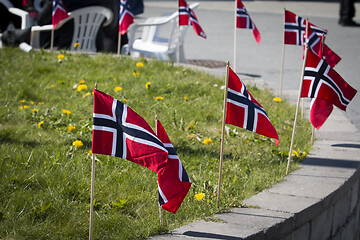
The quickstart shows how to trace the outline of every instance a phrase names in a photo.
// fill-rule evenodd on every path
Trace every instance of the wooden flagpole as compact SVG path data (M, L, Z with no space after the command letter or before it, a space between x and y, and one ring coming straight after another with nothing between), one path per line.
M284 25L283 36L282 53L281 67L280 78L280 87L279 92L280 90L280 97L282 100L282 94L283 80L284 64L285 47L285 11L286 11L284 7Z
M118 44L117 55L120 55L121 53L121 34L119 30L118 37Z
M90 217L89 234L89 240L92 240L93 238L93 212L94 194L94 190L95 172L95 155L96 154L92 153L92 160L91 177L91 188L90 205ZM97 85L95 82L95 89L97 89Z
M181 38L180 23L180 16L179 5L179 1L177 1L178 5L177 8L178 6L178 29L177 27L178 33L178 37L177 52L177 62L179 65L180 61L180 42Z
M295 133L297 121L298 114L301 96L302 89L303 85L303 81L306 64L307 57L308 51L308 38L307 34L308 30L308 19L306 19L306 27L305 34L306 38L305 47L305 54L303 64L302 72L300 82L299 92L296 110L295 116L293 129L291 142L290 147L288 160L286 172L286 176L288 174L290 166L291 158L293 147Z
M51 31L51 41L50 50L53 50L54 38L54 27Z
M234 48L233 65L233 69L235 72L236 74L236 51L237 53L236 44L236 39L237 35L236 37L237 25L237 0L234 0L235 4L235 12L234 29Z
M222 126L221 145L220 156L219 175L218 187L217 200L217 206L219 209L220 203L221 186L222 178L222 174L223 160L224 144L225 126L226 116L227 100L228 88L229 68L229 60L226 65L226 72L225 85L224 102L223 121Z
M160 223L160 226L162 230L163 224L163 213L162 208L159 204ZM157 136L158 132L157 123L158 118L156 114L155 117L155 133Z

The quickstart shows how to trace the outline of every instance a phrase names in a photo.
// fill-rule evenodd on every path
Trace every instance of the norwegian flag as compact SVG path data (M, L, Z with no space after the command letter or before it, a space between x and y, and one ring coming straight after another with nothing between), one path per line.
M308 30L308 43L309 49L319 56L319 57L324 59L331 67L335 67L335 65L342 59L334 52L325 44L323 46L323 50L322 47L322 42L324 41L323 37L320 37L316 34L317 33L310 28Z
M259 44L261 39L260 34L258 30L248 14L246 9L243 4L240 0L237 0L237 8L236 27L239 28L251 29L253 30L253 34L258 44Z
M262 106L256 101L248 91L245 86L240 79L230 67L229 69L228 89L227 104L226 119L225 123L231 124L265 136L276 139L275 140L277 146L279 142L277 131L276 131Z
M188 192L192 184L180 160L161 123L157 119L156 123L157 127L156 135L163 143L167 150L169 154L167 163L165 169L164 174L158 174L158 183L159 201L159 205L165 210L174 213L176 213L182 203Z
M202 37L206 39L206 35L199 24L194 12L189 6L185 0L179 0L179 26L186 25L184 26L192 25L197 35Z
M284 31L285 31L284 38L284 42L285 44L294 45L304 45L304 39L306 24L306 20L287 10L285 10L285 14ZM320 36L325 35L327 34L327 30L323 29L320 28L309 22L309 26L314 32Z
M133 23L134 23L134 15L131 11L128 2L128 0L120 0L119 19L119 31L121 35L124 35L127 31L128 27Z
M62 1L63 0L53 0L52 18L52 24L56 29L57 24L62 20L68 17L68 13Z
M92 152L95 154L101 154L119 157L131 161L140 165L146 167L155 172L162 174L164 173L166 164L168 157L168 153L162 142L156 137L154 132L145 120L125 104L100 91L94 89L94 102L93 125Z
M318 129L321 127L330 115L333 109L333 104L329 101L318 98L312 98L310 104L310 121L315 128Z
M336 71L332 69L326 61L320 58L314 53L312 51L308 51L308 53L304 75L303 86L302 90L301 97L317 98L329 101L330 102L345 112L347 106L353 98L357 91L348 84Z

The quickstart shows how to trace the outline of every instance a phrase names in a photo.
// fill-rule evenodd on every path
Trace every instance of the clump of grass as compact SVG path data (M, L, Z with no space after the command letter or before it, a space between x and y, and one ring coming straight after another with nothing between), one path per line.
M154 128L155 114L164 126L193 184L177 214L164 213L164 227L160 228L159 224L156 174L145 168L119 158L96 155L94 238L133 239L145 238L211 215L219 210L216 206L216 199L219 159L223 93L220 87L224 80L196 71L162 62L141 59L117 58L102 54L92 57L87 55L62 53L65 57L59 62L56 53L39 52L25 53L15 49L7 48L0 51L0 238L11 239L84 239L88 237L90 185L92 113L93 109L92 89L96 82L99 89L124 102L141 116ZM274 102L272 94L255 86L248 86L249 91L265 108L280 137L280 144L276 147L273 140L233 126L228 125L226 135L221 206L223 210L232 206L241 206L241 201L281 180L285 175L286 164L295 109L286 101ZM294 149L299 153L291 169L296 168L310 148L310 125L305 119L299 119Z

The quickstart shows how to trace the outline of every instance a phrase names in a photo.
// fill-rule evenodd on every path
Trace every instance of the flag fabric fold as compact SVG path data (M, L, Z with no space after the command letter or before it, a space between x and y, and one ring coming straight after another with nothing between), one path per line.
M62 20L68 17L68 14L67 10L66 10L62 0L53 0L52 18L52 24L55 29L57 25L61 20Z
M276 139L275 140L277 146L279 142L279 138L277 132L273 126L265 111L261 105L256 101L248 91L245 86L240 79L233 70L229 67L228 91L227 102L226 119L225 123L234 125L265 136Z
M201 27L194 12L189 6L185 0L180 0L178 1L179 5L179 26L186 25L184 26L192 25L194 29L194 30L197 35L206 39L206 35L202 28Z
M236 27L239 28L251 29L253 30L253 34L258 44L260 44L261 37L259 32L256 26L251 19L246 9L243 4L240 0L237 0L237 8Z
M285 32L284 37L284 42L285 44L294 45L304 45L304 40L306 24L306 19L304 19L291 12L292 11L285 10L284 29ZM309 22L309 27L319 36L325 35L327 34L327 30L320 28L313 24Z
M317 98L325 100L333 104L345 112L347 106L353 98L357 91L353 88L333 69L329 65L326 61L320 58L314 53L312 51L308 51L307 59L305 65L305 69L301 97Z
M163 174L158 174L158 183L159 201L159 205L165 210L174 213L176 213L182 203L188 192L192 184L171 142L170 141L166 132L159 120L156 121L157 128L157 132L156 130L157 137L161 140L168 151L168 159L165 170Z
M166 164L168 157L168 153L162 142L160 141L146 121L125 104L98 90L94 89L94 102L93 123L92 152L95 154L101 154L119 157L136 163L160 174L164 173Z
M134 14L131 12L130 7L128 3L128 0L120 0L119 19L119 31L121 35L124 35L127 31L128 27L133 23L134 23Z
M333 104L329 101L318 98L312 98L310 104L310 121L315 128L318 129L322 126L330 115L333 109Z
M324 43L322 48L322 43L324 40L322 36L318 36L315 31L311 28L309 28L308 31L308 43L309 49L319 56L319 57L324 59L331 67L335 67L336 64L342 59L334 52L325 44Z

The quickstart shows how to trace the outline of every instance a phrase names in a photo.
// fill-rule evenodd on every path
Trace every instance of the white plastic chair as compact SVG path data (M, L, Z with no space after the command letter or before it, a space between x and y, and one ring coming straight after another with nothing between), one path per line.
M178 27L178 10L169 16L165 16L148 18L144 23L135 23L131 25L128 31L129 43L123 46L122 53L129 54L133 56L139 56L161 60L172 60L177 61L177 48L180 41L179 50L179 60L183 63L185 62L184 45L185 36L187 31L187 26L182 26ZM170 34L168 38L162 38L158 35L168 22L171 24ZM141 38L135 40L135 35L140 28L143 28ZM194 10L200 3L195 3L189 6Z
M53 25L35 26L31 27L31 36L30 45L35 48L39 48L39 33L43 31L51 31L51 45L50 49L54 48L53 47L54 36L54 31L60 28L67 22L73 19L74 21L74 29L72 41L70 48L70 51L92 52L96 52L96 46L95 42L98 31L101 25L106 26L110 24L112 20L113 15L111 11L107 8L100 6L91 6L75 10L69 13L69 17L59 22L54 30ZM75 43L79 43L79 47L75 48L74 45Z
M32 19L30 18L29 13L21 9L17 8L15 8L11 2L7 0L0 0L0 3L4 5L8 10L11 13L21 18L21 29L25 29L30 27L33 23Z

